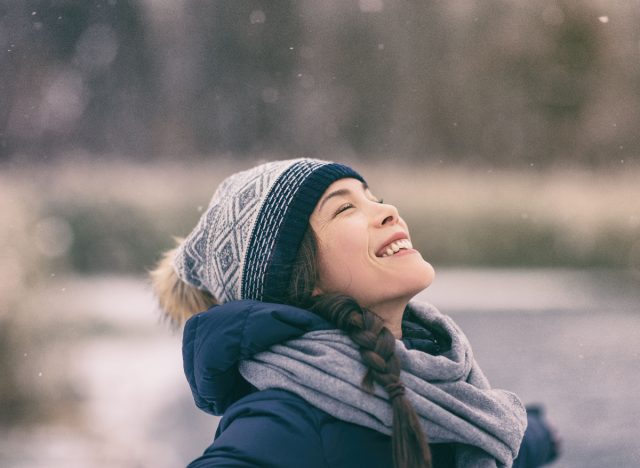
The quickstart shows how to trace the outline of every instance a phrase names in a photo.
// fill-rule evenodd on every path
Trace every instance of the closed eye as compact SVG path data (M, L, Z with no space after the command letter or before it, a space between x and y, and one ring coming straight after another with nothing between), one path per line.
M354 207L355 206L351 203L345 203L338 208L334 214L334 217L347 210Z

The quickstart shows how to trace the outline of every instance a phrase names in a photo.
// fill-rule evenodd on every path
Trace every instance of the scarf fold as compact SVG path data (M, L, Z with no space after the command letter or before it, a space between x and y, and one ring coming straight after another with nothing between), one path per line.
M475 361L467 338L452 320L430 305L412 301L408 307L415 321L444 331L451 338L451 349L440 355L431 355L418 350L407 349L402 341L396 340L395 352L402 364L400 378L405 387L405 395L415 408L425 431L431 443L455 443L456 466L493 467L510 467L516 457L526 426L526 411L517 396L507 391L490 388L488 381ZM373 395L362 390L361 382L366 370L356 344L340 330L322 330L307 333L301 337L274 346L241 362L239 368L243 377L258 389L277 388L290 391L338 419L368 427L388 435L392 433L393 414L388 394L376 383Z

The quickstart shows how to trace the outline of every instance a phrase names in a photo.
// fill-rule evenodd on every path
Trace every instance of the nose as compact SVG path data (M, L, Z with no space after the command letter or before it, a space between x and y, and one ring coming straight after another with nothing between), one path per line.
M388 204L380 204L380 213L378 219L382 220L378 226L383 226L392 225L397 223L399 219L399 213L396 207L392 205Z

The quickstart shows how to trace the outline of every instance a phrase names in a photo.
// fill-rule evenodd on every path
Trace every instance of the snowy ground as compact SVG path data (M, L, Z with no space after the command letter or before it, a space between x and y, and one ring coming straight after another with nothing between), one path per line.
M637 442L637 429L640 425L640 401L637 397L640 386L640 288L637 280L622 274L609 272L448 270L440 272L435 283L422 296L453 316L470 336L477 358L494 385L515 391L527 402L542 402L564 439L565 455L554 466L572 468L640 466L640 446ZM80 421L0 431L0 467L182 467L208 444L215 430L216 419L195 409L181 368L180 336L159 323L150 294L141 279L104 277L88 279L60 278L31 298L35 305L46 303L49 314L59 314L64 323L108 323L111 332L76 338L70 344L73 358L66 363L74 386L83 394Z

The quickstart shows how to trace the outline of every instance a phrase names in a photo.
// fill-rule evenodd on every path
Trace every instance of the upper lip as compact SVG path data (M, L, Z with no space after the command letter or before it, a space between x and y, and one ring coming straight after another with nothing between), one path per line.
M391 243L404 239L408 239L408 235L406 233L402 232L397 232L389 237L375 253L376 257L381 257Z

